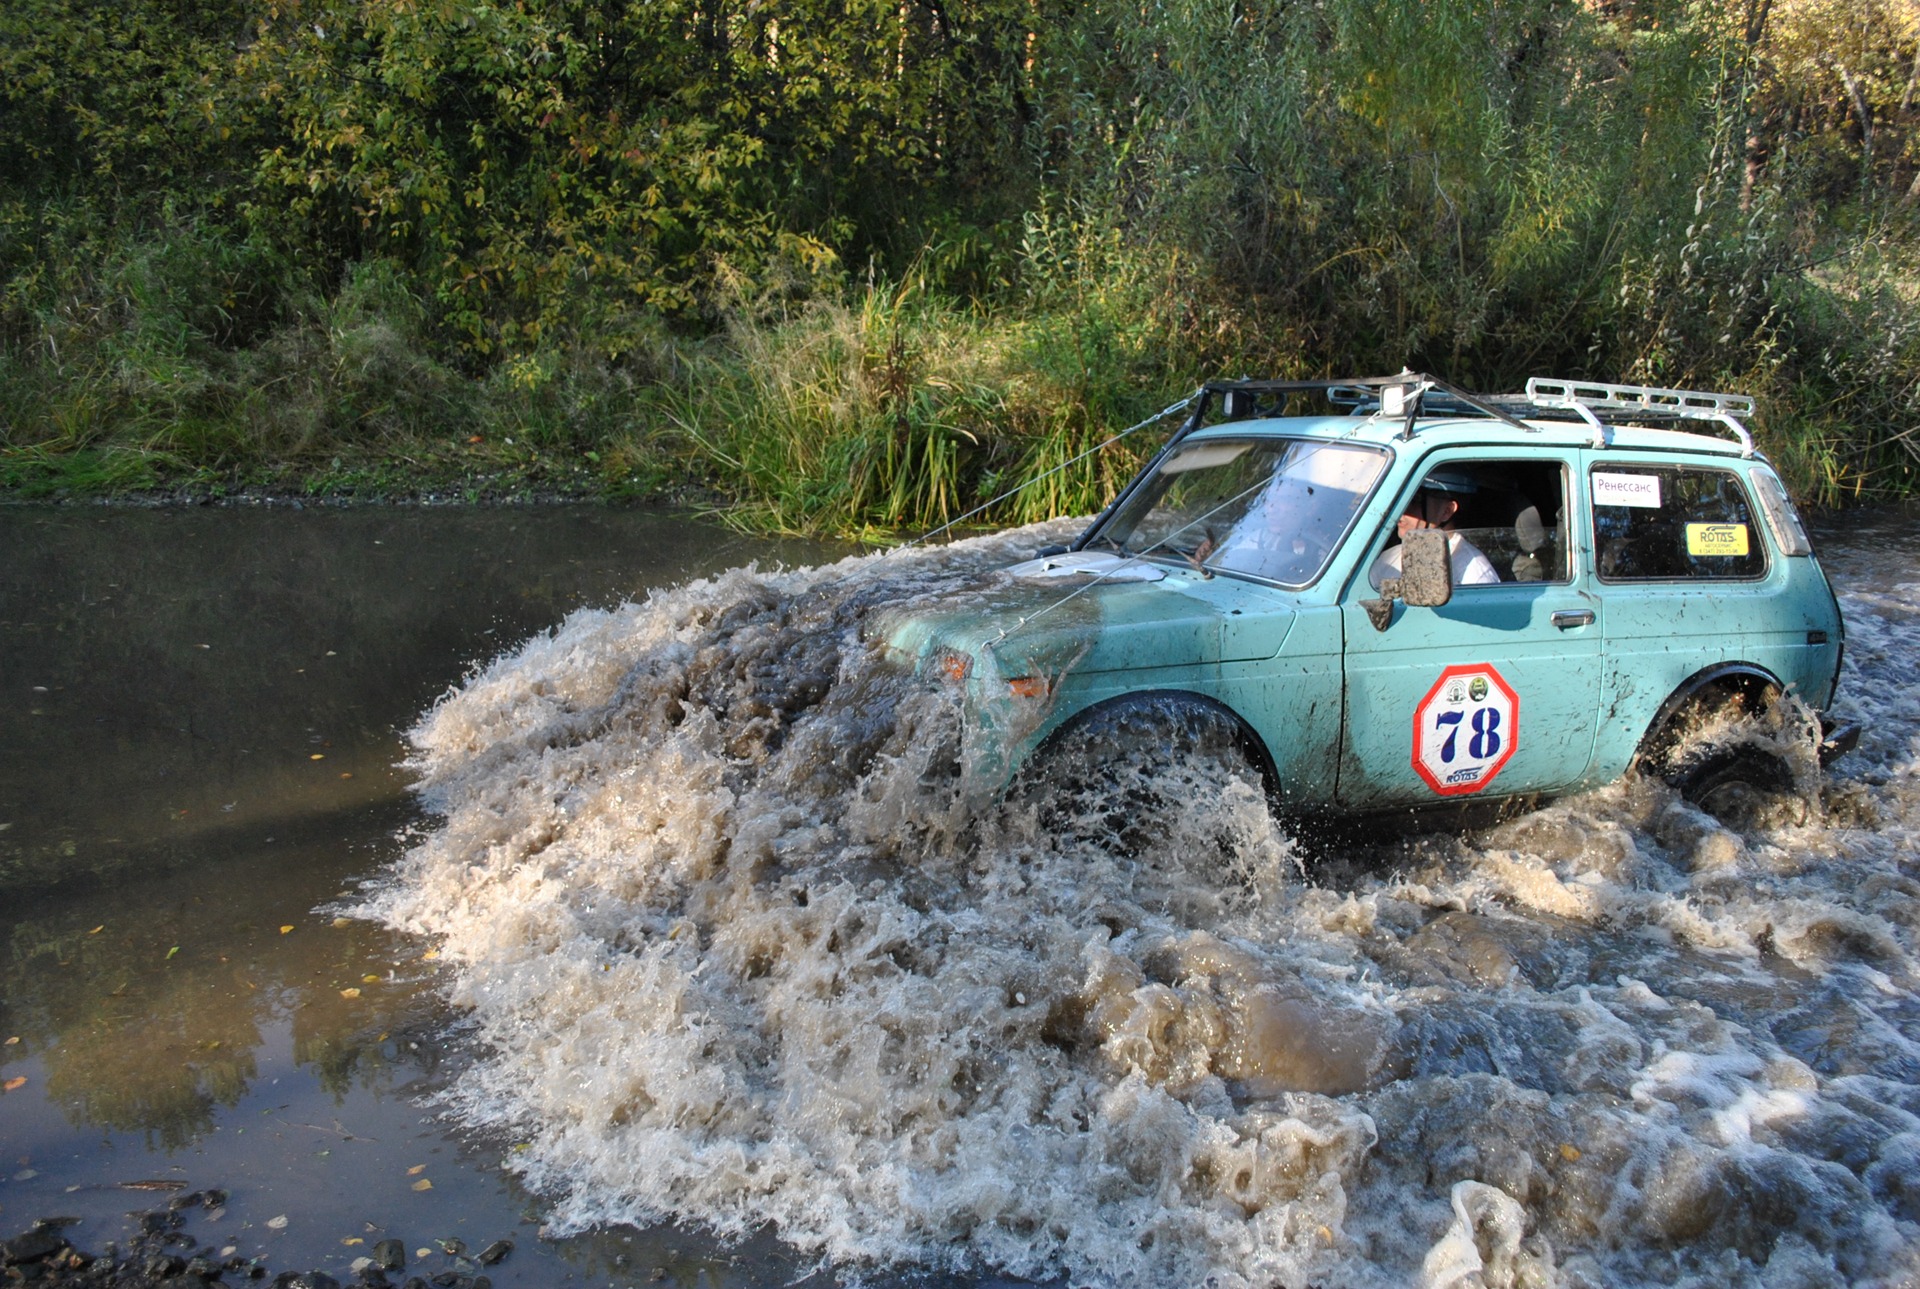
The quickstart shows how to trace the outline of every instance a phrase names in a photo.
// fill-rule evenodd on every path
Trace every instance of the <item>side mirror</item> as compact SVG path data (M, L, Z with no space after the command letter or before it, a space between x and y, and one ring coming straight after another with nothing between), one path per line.
M1392 601L1397 598L1415 607L1442 607L1451 600L1451 550L1447 533L1439 529L1417 529L1407 534L1402 543L1402 577L1385 579L1380 586L1380 598L1361 601L1375 630L1384 631L1391 621Z
M1418 529L1408 534L1403 541L1403 569L1398 594L1409 606L1438 607L1448 604L1452 595L1451 551L1447 533L1439 529Z

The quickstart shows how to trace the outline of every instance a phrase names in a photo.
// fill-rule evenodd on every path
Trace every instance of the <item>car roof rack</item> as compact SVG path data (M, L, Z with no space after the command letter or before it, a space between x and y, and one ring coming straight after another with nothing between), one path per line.
M1404 421L1399 437L1411 438L1421 417L1488 416L1524 431L1537 432L1526 420L1578 420L1592 427L1594 447L1607 447L1609 428L1616 425L1670 426L1676 421L1713 422L1733 432L1745 457L1756 455L1752 437L1738 417L1752 415L1756 401L1748 395L1540 377L1530 377L1523 392L1511 394L1474 394L1429 374L1404 370L1395 376L1309 380L1253 380L1209 381L1200 387L1188 422L1174 436L1174 442L1200 427L1215 399L1225 420L1280 415L1293 394L1314 392L1354 413Z
M1733 431L1746 458L1756 454L1751 436L1738 417L1752 415L1756 401L1748 395L1536 377L1527 381L1524 398L1533 415L1573 414L1595 429L1595 447L1606 447L1606 427L1623 423L1660 425L1682 420L1713 422Z

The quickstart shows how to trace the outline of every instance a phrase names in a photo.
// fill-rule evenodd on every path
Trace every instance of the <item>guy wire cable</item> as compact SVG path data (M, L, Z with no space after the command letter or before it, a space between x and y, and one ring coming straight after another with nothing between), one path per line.
M1136 432L1190 406L1201 393L1199 388L1180 401L1147 418L1037 476L1026 480L960 516L916 538L889 549L888 554L916 546L958 525L1087 457Z

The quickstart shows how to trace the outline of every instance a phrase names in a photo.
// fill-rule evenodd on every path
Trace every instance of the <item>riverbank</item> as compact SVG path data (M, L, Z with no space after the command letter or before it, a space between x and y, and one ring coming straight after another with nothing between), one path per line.
M380 264L358 266L333 299L292 311L242 339L219 332L219 291L202 285L196 266L220 260L217 235L203 229L173 254L106 269L91 289L140 301L131 321L73 299L51 311L96 323L53 326L27 351L0 354L0 500L215 500L268 497L365 501L645 501L704 509L740 532L881 539L926 531L993 500L980 522L1006 526L1099 509L1164 439L1169 425L1105 443L1216 375L1324 372L1336 361L1302 352L1292 322L1269 301L1233 300L1186 279L1176 259L1155 270L1143 252L1054 252L1073 269L1032 265L1025 298L982 306L918 280L816 284L807 295L776 303L732 301L709 331L648 328L641 339L578 335L493 362L453 353L404 279ZM1905 349L1896 345L1873 363L1833 362L1809 379L1784 362L1662 378L1754 396L1752 431L1802 505L1827 508L1902 497L1920 474L1911 450ZM1881 325L1862 303L1824 296L1809 305L1833 333L1809 331L1801 347L1860 341ZM1516 390L1528 375L1459 362L1431 368L1469 387ZM1374 368L1424 360L1404 352Z
M198 1289L229 1284L268 1283L279 1289L339 1289L341 1282L322 1269L274 1270L265 1258L241 1256L238 1235L220 1235L229 1193L215 1188L176 1194L163 1205L128 1213L128 1234L124 1240L108 1239L96 1249L76 1242L68 1235L77 1218L44 1217L0 1246L0 1262L8 1285L30 1285L40 1289ZM370 1289L428 1289L493 1289L488 1271L511 1255L515 1242L501 1237L475 1251L459 1238L440 1239L410 1249L406 1240L389 1236L371 1241L363 1235L348 1235L342 1243L365 1250L350 1265L352 1282ZM173 1190L178 1183L131 1183L129 1190Z

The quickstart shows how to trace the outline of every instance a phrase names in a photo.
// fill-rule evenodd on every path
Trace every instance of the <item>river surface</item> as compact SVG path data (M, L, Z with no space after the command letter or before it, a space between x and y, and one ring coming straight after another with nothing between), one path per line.
M444 1242L516 1241L495 1285L1050 1280L1102 1285L1892 1285L1920 1281L1920 778L1920 579L1910 516L1854 516L1820 545L1850 627L1841 710L1868 722L1859 751L1833 767L1810 814L1731 832L1649 784L1620 784L1475 834L1299 846L1238 791L1194 794L1195 835L1233 838L1225 864L1181 833L1131 844L984 803L953 770L969 752L951 697L886 669L860 645L872 605L952 593L1044 539L1034 531L879 559L746 542L683 520L612 511L138 511L0 509L0 922L9 938L0 1021L0 1228L73 1214L82 1244L114 1239L147 1180L232 1191L188 1228L206 1245L342 1275L382 1237L405 1239L415 1271L461 1269Z
M421 814L410 793L405 730L477 664L585 606L603 606L746 562L811 562L836 552L816 545L749 540L680 516L600 509L149 509L0 507L0 1081L0 1235L47 1216L80 1216L71 1238L95 1249L125 1233L127 1211L164 1204L173 1192L124 1186L150 1181L232 1192L217 1217L197 1208L187 1230L216 1249L340 1277L389 1234L407 1241L410 1270L431 1275L454 1266L438 1242L515 1240L515 1252L487 1272L496 1285L740 1283L731 1267L791 1280L800 1269L771 1242L726 1245L663 1226L542 1241L540 1208L500 1168L514 1144L459 1130L430 1105L465 1039L449 1029L433 945L341 917L331 908L394 860Z

